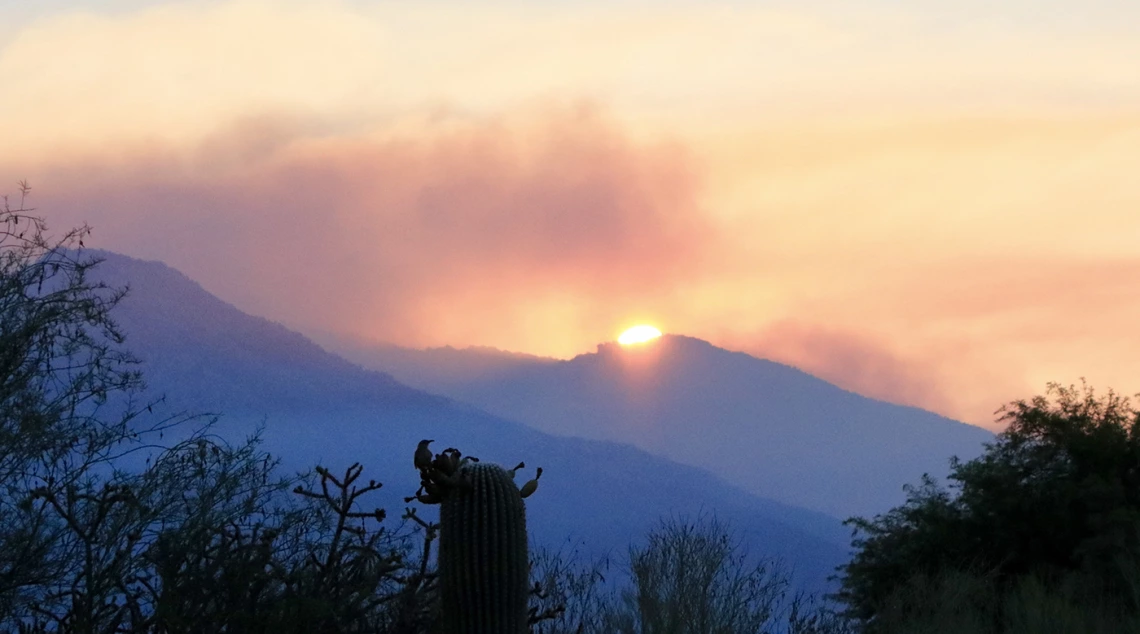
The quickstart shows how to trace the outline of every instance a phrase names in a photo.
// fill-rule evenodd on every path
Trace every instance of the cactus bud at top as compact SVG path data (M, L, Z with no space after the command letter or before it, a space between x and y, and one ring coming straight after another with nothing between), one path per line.
M520 491L521 498L525 498L528 497L535 492L538 486L538 481L543 472L542 468L540 466L537 470L535 478L525 483Z

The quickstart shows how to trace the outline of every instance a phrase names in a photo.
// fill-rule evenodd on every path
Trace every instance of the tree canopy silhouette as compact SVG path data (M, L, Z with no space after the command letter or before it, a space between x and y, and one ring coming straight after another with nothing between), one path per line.
M914 586L961 573L985 582L979 601L997 600L1030 578L1091 600L1108 601L1116 610L1133 614L1140 610L1140 583L1140 415L1127 399L1111 392L1099 397L1092 388L1050 384L1046 395L1006 405L999 420L1009 425L979 458L965 463L953 458L949 490L927 477L917 486L908 487L908 502L873 519L855 518L848 521L855 529L856 556L843 568L841 597L853 617L872 627L886 613L921 609ZM999 605L993 604L994 618L1001 618Z

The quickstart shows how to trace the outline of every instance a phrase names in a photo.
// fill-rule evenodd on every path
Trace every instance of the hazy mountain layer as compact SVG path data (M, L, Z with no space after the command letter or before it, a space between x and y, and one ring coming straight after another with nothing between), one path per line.
M921 410L862 397L788 366L719 348L690 337L669 335L642 346L600 345L596 352L557 362L536 358L516 358L483 349L447 352L449 357L467 356L466 366L489 365L493 372L461 374L444 367L430 369L439 351L394 351L387 347L345 346L345 355L369 367L387 370L409 384L465 401L491 413L522 422L548 433L628 443L675 461L704 468L754 494L844 517L881 512L904 501L903 484L917 482L924 472L943 478L953 454L967 460L980 454L983 444L994 437L991 432Z
M129 347L142 357L152 391L166 394L172 406L222 412L220 433L236 437L264 422L266 445L284 458L288 467L301 470L319 463L336 471L357 460L365 464L365 476L386 483L376 504L388 508L395 519L405 506L400 498L413 493L418 479L412 467L412 451L419 438L436 438L436 450L455 445L471 455L510 466L525 459L529 475L537 465L545 468L539 492L528 500L530 528L540 542L557 547L568 539L583 543L587 552L613 551L621 557L630 541L640 537L664 515L712 512L735 525L754 552L782 557L797 568L801 581L817 587L845 556L848 532L831 517L749 495L701 470L683 466L616 443L557 437L400 384L389 376L353 365L277 324L243 314L164 264L107 254L99 274L113 284L130 283L131 293L115 313L128 335Z

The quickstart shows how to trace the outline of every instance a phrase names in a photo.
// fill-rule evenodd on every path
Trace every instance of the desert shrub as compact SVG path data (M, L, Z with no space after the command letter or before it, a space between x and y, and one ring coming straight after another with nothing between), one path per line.
M754 634L772 632L793 632L797 634L839 634L846 631L844 622L826 603L793 591L789 572L779 561L751 556L733 535L728 525L709 515L692 520L675 518L665 519L648 535L644 545L630 548L628 570L631 585L620 590L605 607L602 615L605 631L623 634Z
M961 617L961 628L974 627L973 620L982 620L996 628L1023 627L1017 623L1064 622L1060 615L1047 619L1048 607L1067 610L1073 619L1130 619L1140 613L1140 585L1136 584L1140 549L1140 416L1127 400L1111 392L1101 397L1088 387L1064 387L1053 384L1046 395L1006 406L1001 420L1009 425L979 458L968 462L952 461L949 491L926 477L919 486L908 488L908 502L874 519L850 519L857 532L855 557L843 568L841 598L850 614L870 632L897 631L886 626L912 617L931 626ZM1052 604L1032 598L1048 596Z

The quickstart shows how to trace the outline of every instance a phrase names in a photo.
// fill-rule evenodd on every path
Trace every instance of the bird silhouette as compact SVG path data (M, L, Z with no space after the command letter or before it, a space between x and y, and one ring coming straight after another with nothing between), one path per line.
M414 456L414 464L416 469L423 470L430 469L432 465L432 453L428 446L435 440L420 440Z

